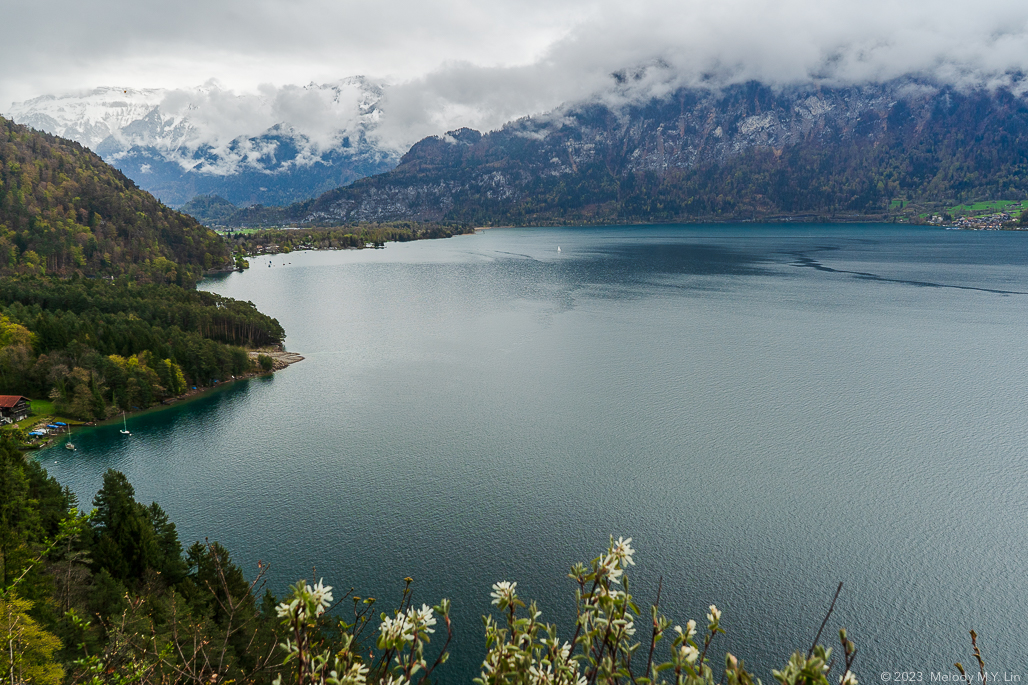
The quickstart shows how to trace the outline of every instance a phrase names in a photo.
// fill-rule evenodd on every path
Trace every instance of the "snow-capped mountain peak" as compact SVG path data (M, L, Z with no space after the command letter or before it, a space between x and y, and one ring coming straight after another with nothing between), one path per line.
M324 84L312 83L305 86L261 86L256 92L240 93L224 89L213 81L192 89L140 89L105 87L82 93L43 96L12 105L9 115L16 121L82 143L119 168L146 189L159 194L171 204L183 204L197 192L218 192L236 203L278 204L307 198L323 190L395 166L401 151L380 148L372 135L381 117L382 86L359 75Z

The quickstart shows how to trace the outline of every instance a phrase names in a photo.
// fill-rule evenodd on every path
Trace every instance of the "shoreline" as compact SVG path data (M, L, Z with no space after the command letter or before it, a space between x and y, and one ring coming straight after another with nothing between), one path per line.
M257 356L263 354L273 358L274 364L270 371L260 370L229 379L210 386L197 386L180 395L168 398L157 404L146 408L122 413L126 418L130 416L134 417L161 411L180 404L200 399L214 392L237 382L271 375L305 359L297 353L280 350L263 350L248 350L249 356L256 362ZM122 414L118 414L107 419L85 422L77 422L71 425L75 428L94 428L115 425ZM60 433L40 444L25 446L28 453L37 452L54 446L67 433Z

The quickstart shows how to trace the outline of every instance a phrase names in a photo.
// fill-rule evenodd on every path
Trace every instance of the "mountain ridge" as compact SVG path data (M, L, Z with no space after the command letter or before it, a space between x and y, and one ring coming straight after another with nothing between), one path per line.
M392 171L360 180L288 209L285 220L304 223L414 220L482 224L583 223L666 221L750 220L781 216L803 216L830 220L851 217L889 218L892 200L925 204L988 198L1024 199L1028 190L1028 99L1004 90L962 90L909 78L887 83L844 87L804 86L777 88L754 82L718 89L680 88L666 97L618 108L594 102L566 106L542 116L521 118L487 134L463 128L416 142Z

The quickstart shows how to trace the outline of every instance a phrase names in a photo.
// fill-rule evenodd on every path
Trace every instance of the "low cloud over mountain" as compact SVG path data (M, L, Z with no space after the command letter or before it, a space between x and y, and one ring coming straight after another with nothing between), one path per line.
M298 200L394 166L400 152L369 138L380 118L381 88L357 76L322 85L263 87L253 94L239 94L210 83L192 90L101 88L79 95L46 96L13 105L12 114L17 121L82 143L171 205L181 205L197 193L217 192L240 204L281 204Z
M638 101L684 86L725 85L753 80L786 86L810 81L832 85L857 85L911 74L948 85L977 85L1016 81L1028 70L1028 5L1020 0L906 0L725 0L715 3L704 0L567 0L558 5L542 0L510 0L500 3L473 3L466 0L395 0L379 3L337 3L324 0L254 3L232 0L211 3L183 0L172 13L160 4L102 0L84 5L66 0L41 0L12 6L4 14L8 26L47 26L47 50L40 50L34 31L14 31L5 37L6 54L27 56L0 76L0 111L11 101L79 88L84 84L117 83L145 87L180 88L216 77L231 94L247 93L291 114L266 124L330 116L332 108L299 106L305 93L294 87L259 87L260 83L328 82L342 74L364 73L375 83L390 84L384 94L380 138L396 149L430 134L462 126L490 130L511 119L608 93L614 74L635 78ZM233 103L210 101L209 108L228 119Z
M28 56L0 74L0 107L16 99L24 103L5 110L17 120L58 132L62 126L172 203L187 200L172 185L221 194L238 203L280 203L391 166L410 145L427 136L466 126L488 132L520 117L552 111L568 103L596 102L615 111L667 96L684 87L718 90L754 80L773 88L862 86L913 76L918 82L966 90L1001 86L1019 95L1028 88L1028 4L1020 0L907 0L727 0L715 3L697 0L568 0L556 6L543 0L473 3L467 0L403 0L357 4L310 0L258 3L224 0L214 5L185 0L170 14L162 5L103 0L85 6L65 0L43 0L8 8L9 25L48 27L47 51L40 51L33 31L13 31L6 39L7 54ZM77 105L72 98L40 99L40 94L71 92L83 84L118 83L134 86L90 92ZM368 78L337 80L340 74L364 73ZM268 84L308 83L312 78L325 85L300 86ZM297 173L308 176L295 183L284 180ZM250 176L233 190L224 184Z

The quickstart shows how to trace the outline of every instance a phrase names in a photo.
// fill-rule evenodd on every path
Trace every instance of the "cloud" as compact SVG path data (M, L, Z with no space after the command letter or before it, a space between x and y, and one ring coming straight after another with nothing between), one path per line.
M388 89L383 103L385 130L396 134L409 129L423 134L463 125L491 129L516 116L550 110L563 102L595 98L615 102L663 95L680 86L716 86L753 80L781 86L813 81L829 85L857 84L912 75L961 86L1023 86L1022 77L1028 70L1028 3L997 0L975 3L950 0L923 2L812 0L723 0L716 2L650 0L640 3L605 3L529 65L484 66L467 63L449 64Z
M325 100L325 93L281 84L335 81L348 74L362 74L385 85L378 134L384 143L399 148L427 135L463 126L489 130L520 116L548 111L566 101L600 97L612 102L663 94L680 85L721 84L754 79L781 85L813 80L832 85L884 80L912 73L957 85L992 85L1015 82L1028 70L1028 4L1020 0L750 0L564 0L556 7L551 0L387 0L375 3L320 0L182 0L173 7L130 0L38 0L5 8L5 25L23 28L9 32L2 49L8 67L0 78L0 103L100 84L181 89L215 78L222 84L203 106L212 135L226 126L252 133L277 118L330 138L333 128L327 122L354 116L347 106ZM161 109L173 110L177 101L171 94Z

